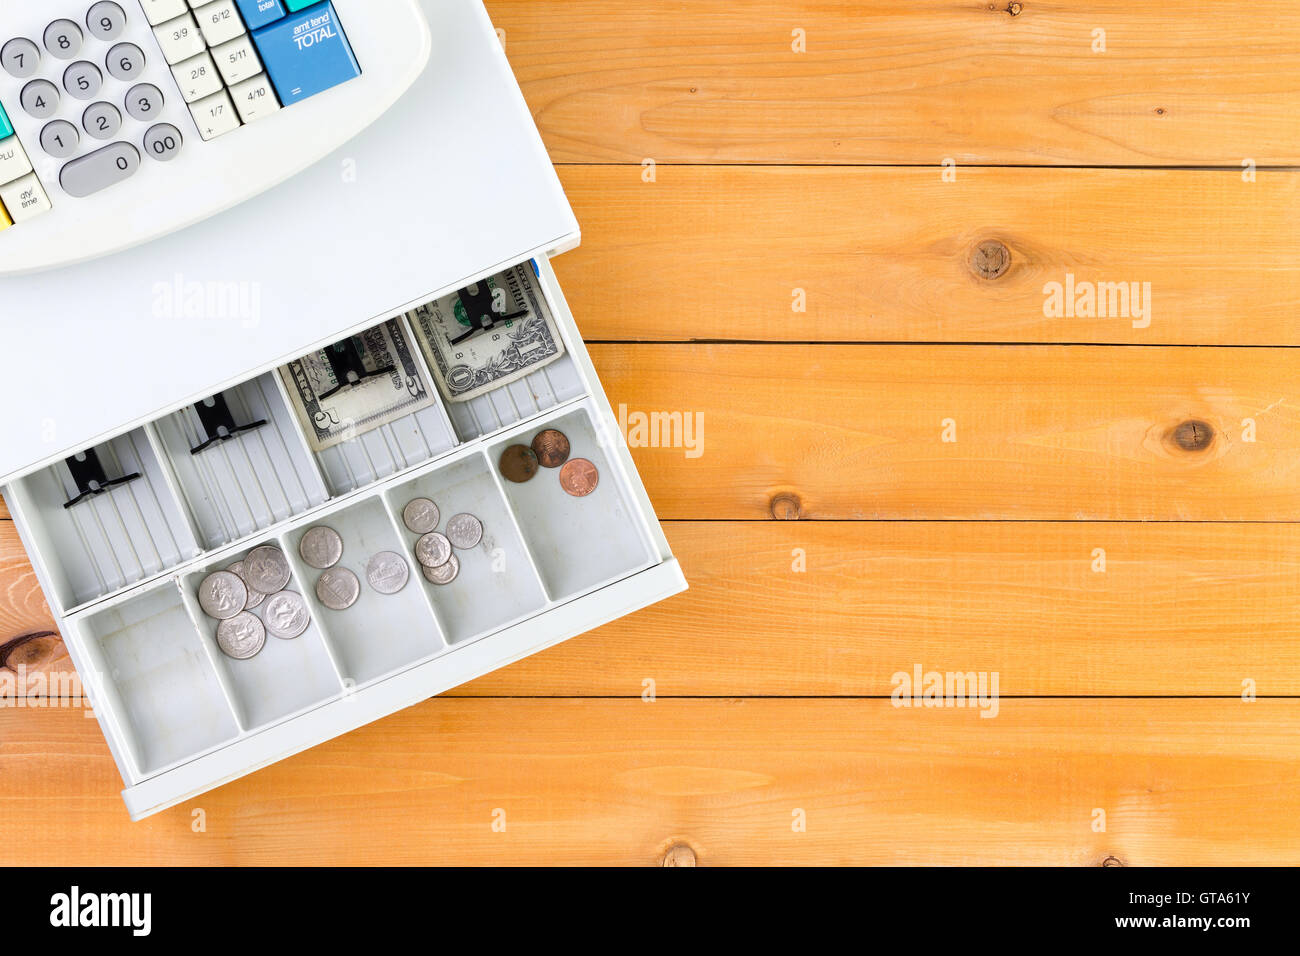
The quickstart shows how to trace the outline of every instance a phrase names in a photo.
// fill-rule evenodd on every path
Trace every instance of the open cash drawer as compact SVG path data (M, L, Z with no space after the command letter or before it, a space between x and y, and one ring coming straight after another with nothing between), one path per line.
M0 281L0 319L7 337L31 357L0 384L8 419L0 442L1 489L120 770L128 811L137 819L476 677L685 588L548 260L578 243L578 229L479 0L425 0L437 46L427 73L384 118L336 154L262 198L188 230L112 258L47 273ZM235 596L243 609L232 615L213 581L237 579L268 553L279 557L292 600ZM499 323L467 337L449 362L447 324L474 328L473 311L490 300ZM567 461L552 448L522 476L517 460L542 432L567 438ZM449 538L457 573L421 549L430 527ZM334 551L323 559L304 538L320 527ZM479 533L451 535L450 523L469 514ZM494 352L498 335L515 348L509 369ZM540 322L543 349L520 329ZM407 510L432 500L440 515Z

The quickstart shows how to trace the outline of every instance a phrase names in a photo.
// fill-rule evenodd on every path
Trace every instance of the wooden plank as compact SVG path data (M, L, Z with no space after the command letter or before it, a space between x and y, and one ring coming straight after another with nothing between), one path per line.
M1086 5L1060 0L1026 0L1013 17L1010 3L937 0L752 0L743 4L712 0L566 0L490 0L487 4L553 159L558 162L679 163L865 163L938 164L947 156L961 163L1013 164L1238 165L1245 158L1280 166L1300 162L1300 91L1291 80L1300 70L1300 9L1276 3L1245 16L1224 16L1223 4L1201 0L1094 0ZM803 31L806 52L795 52L795 30ZM1105 52L1094 49L1103 30Z
M1263 171L1247 183L1237 171L962 169L947 183L936 169L665 167L653 184L642 183L639 168L563 167L560 174L584 232L582 248L556 259L555 267L585 337L598 340L691 340L982 342L1097 342L1131 344L1300 344L1295 314L1300 302L1299 234L1294 216L1300 173ZM1150 309L1146 317L1103 312L1095 317L1045 315L1047 283L1065 283L1069 274L1078 282L1150 283ZM978 249L988 241L1000 242L1010 254L1009 268L995 279L982 278L971 266Z
M1298 520L1300 513L1300 406L1293 397L1300 356L1294 349L1259 349L1015 346L596 345L591 352L614 408L623 407L628 433L634 456L661 519L766 519L774 510L822 519ZM692 423L697 435L671 424L651 434L651 413L679 413L679 424ZM1246 419L1254 420L1256 441L1247 441Z
M0 861L8 865L255 864L655 864L672 844L689 843L702 864L1098 864L1111 856L1131 865L1293 864L1300 861L1300 819L1293 806L1299 774L1299 701L1003 700L994 720L969 709L898 709L885 700L431 701L247 777L139 824L130 824L117 794L120 784L95 723L74 710L0 711L0 762L21 772L0 773L0 811L9 820L55 820L36 840L4 840ZM1105 811L1106 832L1092 831L1096 809ZM804 812L806 832L795 832L796 810Z

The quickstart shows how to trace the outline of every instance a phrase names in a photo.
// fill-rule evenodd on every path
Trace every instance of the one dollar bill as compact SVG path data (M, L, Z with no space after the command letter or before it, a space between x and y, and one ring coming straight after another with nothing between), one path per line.
M450 402L464 402L530 374L563 355L565 349L549 307L537 288L531 266L526 263L484 280L486 289L479 285L468 287L485 301L490 293L492 325L481 329L467 311L459 292L424 304L407 315L443 397Z

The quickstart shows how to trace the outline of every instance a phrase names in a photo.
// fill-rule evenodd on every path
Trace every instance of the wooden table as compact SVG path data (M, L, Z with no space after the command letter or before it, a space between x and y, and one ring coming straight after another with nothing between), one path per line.
M1190 0L967 2L847 0L493 0L488 4L584 229L584 244L556 265L612 401L628 413L675 412L703 422L702 445L667 440L633 451L692 591L133 826L118 800L119 779L94 721L37 688L0 711L0 854L5 863L881 863L1294 864L1300 857L1300 623L1300 351L1297 186L1300 161L1300 7L1236 8ZM11 522L0 522L0 627L5 661L57 674L68 667ZM991 720L977 708L894 706L895 674L924 670L998 674L1000 700ZM1104 286L1102 315L1054 313L1050 283L1150 283L1147 316L1122 315L1118 286Z

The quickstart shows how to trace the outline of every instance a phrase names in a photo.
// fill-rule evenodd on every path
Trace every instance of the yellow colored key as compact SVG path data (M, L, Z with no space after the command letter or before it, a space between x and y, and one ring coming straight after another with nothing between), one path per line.
M4 204L0 201L0 231L7 229L12 223Z

